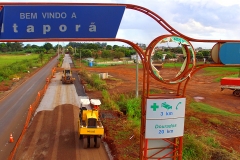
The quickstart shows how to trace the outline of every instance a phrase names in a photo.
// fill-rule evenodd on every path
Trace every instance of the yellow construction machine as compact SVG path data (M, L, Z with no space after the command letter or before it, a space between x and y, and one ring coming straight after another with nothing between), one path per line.
M78 125L79 131L79 138L82 139L83 139L83 148L91 148L93 147L100 148L101 138L104 134L104 128L100 120L99 115L99 110L93 108L93 110L90 106L90 102L89 99L81 99L80 102L80 108Z
M73 84L73 80L74 82L75 78L73 78L71 69L65 69L63 70L62 79L61 77L62 84L69 83Z

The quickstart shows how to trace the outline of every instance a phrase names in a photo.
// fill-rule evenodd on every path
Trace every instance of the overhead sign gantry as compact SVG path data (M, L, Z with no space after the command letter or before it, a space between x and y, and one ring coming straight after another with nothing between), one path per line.
M1 12L1 30L0 39L13 39L33 39L56 38L115 38L126 6L47 6L35 5L33 6L4 6Z

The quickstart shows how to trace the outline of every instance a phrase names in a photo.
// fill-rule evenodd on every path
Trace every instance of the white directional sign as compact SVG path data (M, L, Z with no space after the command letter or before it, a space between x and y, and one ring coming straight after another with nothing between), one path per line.
M145 138L150 139L171 138L176 137L183 136L184 130L184 120L185 114L186 98L175 98L173 99L147 99L146 110L146 127Z
M186 102L186 98L177 98L173 99L147 99L146 112L146 119L165 119L172 118L185 117L185 110Z
M184 128L184 118L176 118L174 119L149 120L146 120L146 127L145 138L149 139L160 138L169 138L183 136Z

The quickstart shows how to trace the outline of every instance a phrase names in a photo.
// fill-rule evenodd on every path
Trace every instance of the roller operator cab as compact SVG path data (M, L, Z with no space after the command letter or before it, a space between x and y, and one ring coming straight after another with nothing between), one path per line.
M87 109L87 106L83 103L89 104L90 103L86 100L80 100L80 109L78 125L79 131L79 138L82 139L83 139L83 148L93 147L100 148L101 138L104 134L104 128L99 117L99 110L92 108L94 109ZM84 107L85 105L86 107Z

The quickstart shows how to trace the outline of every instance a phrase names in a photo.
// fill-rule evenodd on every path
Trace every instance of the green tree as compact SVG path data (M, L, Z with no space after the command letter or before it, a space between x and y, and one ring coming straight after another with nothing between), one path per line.
M58 48L59 45L59 49L63 48L62 45L58 44L54 46L54 49L57 50Z
M18 42L14 42L13 44L12 42L11 48L12 46L12 51L21 51L22 50L24 45L23 44L23 43Z
M114 51L113 54L113 58L119 58L117 59L124 57L125 55L123 52L119 51Z
M196 54L196 58L199 59L203 59L204 56L203 56L202 52L197 52Z
M75 53L75 51L73 47L72 46L68 46L67 49L66 53L67 51L70 55L71 54Z
M45 53L40 53L39 56L39 58L41 62L41 64L43 64L44 54Z
M111 45L107 45L106 48L106 50L112 50L112 46Z
M11 42L7 42L6 44L7 48L7 51L12 51L12 43Z
M31 48L38 49L40 47L37 45L32 45Z
M168 59L173 58L174 57L172 53L170 52L168 52L164 54L167 54L165 58Z
M45 53L46 51L47 50L43 47L40 47L34 50L36 51L34 52L39 53L43 53L41 52Z
M50 43L45 43L43 46L47 52L51 49L53 49L53 45Z
M31 44L28 44L24 46L24 49L31 49L32 48Z
M7 52L8 51L6 43L0 43L0 51L3 52Z
M55 52L55 50L54 49L50 49L48 52L51 54L54 54Z
M103 58L111 58L112 56L111 55L111 51L109 50L103 50L101 56Z
M152 58L154 60L161 60L163 56L161 52L160 51L156 51Z
M113 50L116 50L120 47L118 45L114 45L113 48Z
M92 54L91 50L87 49L83 49L81 50L81 54L82 56L80 57L85 58L92 57Z
M203 50L201 51L204 57L208 58L210 55L210 50Z
M173 49L172 47L172 52L175 53L180 53L178 54L182 53L182 48L180 47L174 47Z

